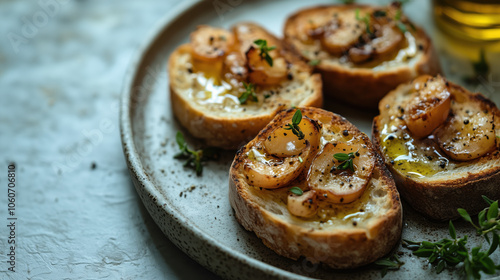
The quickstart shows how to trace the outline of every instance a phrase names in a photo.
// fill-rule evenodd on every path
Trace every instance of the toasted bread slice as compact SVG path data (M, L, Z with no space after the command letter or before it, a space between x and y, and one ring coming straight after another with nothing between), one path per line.
M172 110L179 121L192 135L205 141L207 145L227 149L236 149L254 137L274 116L280 110L294 106L322 106L322 84L320 76L312 73L312 69L305 63L285 49L281 41L258 25L250 23L242 23L233 27L233 32L202 26L192 34L191 43L182 45L171 54L168 67ZM263 56L259 56L258 49L254 41L259 39L266 40L268 47L277 47L269 53L274 59L274 64L271 68ZM251 95L247 96L246 100L242 105L240 100L246 88L255 93L255 98ZM267 71L279 73L273 77L273 73L266 75ZM205 35L207 42L201 41ZM253 60L249 61L250 54Z
M321 262L333 268L344 269L358 267L372 262L388 253L400 238L402 225L402 208L395 184L377 152L371 153L373 165L372 172L368 178L363 192L357 194L353 202L345 203L332 203L326 178L334 171L329 168L326 176L320 175L316 182L325 180L325 184L312 189L309 179L312 172L323 172L312 168L327 145L360 141L364 149L374 149L369 138L341 116L316 108L301 108L303 116L302 120L317 124L317 139L321 139L316 146L307 140L305 150L291 159L303 157L303 159L293 162L287 158L280 158L275 166L279 170L281 163L285 169L289 165L296 169L295 178L283 183L279 178L268 178L277 182L277 186L266 184L264 180L258 180L264 184L256 184L257 178L248 167L259 161L273 160L273 156L258 152L267 141L273 141L277 133L291 121L294 109L281 112L261 131L259 135L238 151L230 169L229 188L229 199L237 219L244 228L255 233L266 246L283 256L293 259L303 256L313 263ZM303 197L307 197L301 206L307 211L313 207L314 211L303 217L290 211L290 199ZM304 191L302 197L290 193L291 187L297 187ZM313 191L318 192L318 197L309 199ZM302 128L307 139L310 134L306 128ZM355 164L356 171L364 169ZM333 188L340 188L339 185L329 185ZM302 162L303 168L295 168Z
M422 74L434 75L441 72L436 53L429 38L422 29L411 23L401 11L398 6L379 7L353 4L354 5L341 5L321 6L300 10L287 19L284 29L284 40L304 59L315 66L315 71L322 74L325 96L330 96L356 106L368 108L376 108L380 99L391 90L400 84L409 81ZM369 20L369 27L365 25Z
M379 106L380 114L373 121L372 141L383 156L386 164L396 180L398 189L403 197L415 209L433 219L444 220L459 218L458 208L464 208L470 213L476 213L484 208L482 194L494 200L500 199L500 153L498 139L500 132L500 112L494 104L479 93L473 94L460 86L444 80L445 90L450 93L451 102L446 120L429 135L416 137L408 128L407 123L408 115L404 113L414 96L417 81L401 85L382 99ZM466 118L456 122L458 130L448 130L449 126L464 113L463 108L465 108ZM423 86L442 78L423 77L418 79ZM462 146L466 150L465 155L458 152ZM483 149L482 153L474 152L476 148ZM475 131L481 131L480 135L475 135ZM448 143L442 139L451 139Z

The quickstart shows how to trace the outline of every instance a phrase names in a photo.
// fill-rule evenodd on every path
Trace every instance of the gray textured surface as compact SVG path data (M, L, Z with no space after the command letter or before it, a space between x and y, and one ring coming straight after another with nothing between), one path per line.
M124 77L137 47L160 19L180 1L145 0L141 1L45 1L59 4L45 20L43 16L44 10L36 1L0 1L0 148L0 279L96 279L100 278L121 279L196 279L217 278L175 247L159 230L143 206L132 185L122 152L118 124L118 103ZM6 273L7 202L5 173L9 162L17 163L17 226L16 273ZM457 60L448 52L443 51L445 44L439 47L447 74L470 72L470 63ZM487 94L498 102L499 79L492 75L490 82L482 84ZM410 17L422 24L430 25L428 5L419 10ZM426 231L429 235L441 225L431 224ZM415 267L426 267L423 263L415 260ZM34 19L39 27L29 28ZM498 58L498 54L489 54L489 58ZM434 36L438 43L442 43L441 38ZM16 38L19 45L10 43ZM300 269L308 269L301 262ZM411 230L413 223L405 226Z
M217 278L178 249L163 235L144 208L133 187L124 159L119 135L118 116L118 104L125 73L138 46L155 25L179 1L46 1L58 3L52 17L32 19L44 11L37 1L0 1L0 3L0 135L0 279L96 279L100 278L119 279L186 279ZM17 163L17 184L16 273L7 272L7 213L6 179L7 165L10 161ZM24 38L16 53L9 36L11 32ZM37 31L23 34L25 19L40 26ZM91 141L87 140L86 134L91 135Z

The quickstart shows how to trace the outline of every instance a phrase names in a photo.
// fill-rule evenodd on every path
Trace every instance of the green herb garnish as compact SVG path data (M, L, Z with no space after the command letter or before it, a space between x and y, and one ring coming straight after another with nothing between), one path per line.
M301 188L297 187L291 187L289 191L294 194L300 196L304 193L303 192Z
M203 170L202 162L211 159L217 159L218 155L215 148L209 148L197 150L196 151L189 149L184 137L182 133L178 131L176 135L176 141L179 146L180 152L173 157L179 159L186 159L184 166L187 167L191 167L195 169L197 175L200 176Z
M485 78L488 74L490 69L488 62L486 60L485 53L484 49L481 49L479 53L479 61L472 62L474 73L472 76L468 77L464 77L463 80L467 83L474 84L478 84L481 82L481 78Z
M300 110L301 109L297 110L292 118L292 122L291 124L287 124L286 127L283 128L286 130L292 130L292 133L296 135L300 141L301 140L304 139L305 135L304 134L301 130L299 126L300 123L302 119L302 114Z
M366 28L366 32L369 34L373 34L371 30L370 29L370 20L369 15L366 15L363 17L360 16L360 10L358 7L355 11L355 14L356 20L365 22Z
M408 248L414 251L415 256L427 258L429 262L435 266L437 274L441 272L446 268L457 266L458 264L463 263L461 270L466 276L467 279L481 279L480 271L489 274L494 274L496 270L500 270L500 265L495 265L493 261L489 256L498 248L500 238L499 234L500 230L500 224L498 208L498 201L493 201L484 196L482 197L490 206L482 210L478 215L478 225L475 224L470 216L465 209L460 208L457 210L463 219L473 225L476 230L477 234L483 237L489 245L489 249L481 251L481 245L470 250L466 247L467 241L467 235L462 238L457 238L455 228L450 220L449 225L449 234L451 239L443 239L434 243L426 241L417 242L404 240L404 245Z
M387 12L382 10L376 10L375 12L374 10L373 16L376 17L385 17L387 14Z
M262 39L258 39L253 42L259 47L260 52L259 54L262 59L265 59L268 64L272 67L273 65L273 60L271 56L269 55L269 51L276 49L276 46L270 46L272 47L267 46L267 41Z
M245 92L244 92L238 97L240 104L243 104L247 102L248 98L251 98L252 101L257 102L259 101L255 92L255 85L251 83L246 84L248 83L243 82L243 85L245 89Z
M337 167L333 166L331 171L335 171L335 169L341 170L345 170L349 169L352 173L354 170L353 160L356 156L360 156L358 152L352 152L347 154L345 153L337 153L332 156L340 163Z
M309 61L309 65L314 66L318 65L321 61L318 59L313 60Z
M396 12L394 19L396 23L396 25L400 30L403 33L407 32L408 30L406 26L406 24L401 21L402 12L399 8ZM412 25L411 25L414 30L415 30L415 27Z
M387 274L388 270L398 270L403 264L404 266L404 262L400 261L400 260L395 254L389 257L383 258L382 258L376 261L375 264L376 265L381 269L381 277L383 277Z
M404 33L408 31L405 24L401 22L399 22L398 21L397 26L401 31L402 32Z
M477 76L485 76L488 74L489 70L489 66L487 62L485 57L485 53L484 49L481 49L479 55L479 61L473 63L473 65L474 71Z

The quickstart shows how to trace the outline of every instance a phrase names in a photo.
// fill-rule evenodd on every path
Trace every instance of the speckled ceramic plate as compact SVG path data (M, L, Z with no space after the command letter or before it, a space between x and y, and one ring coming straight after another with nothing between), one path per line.
M170 53L180 44L188 41L190 32L199 24L228 27L239 21L255 21L267 27L276 34L280 34L284 20L290 13L307 5L333 2L329 1L219 1L184 2L167 16L144 44L128 75L122 99L121 114L121 127L123 147L132 178L138 193L151 215L167 237L192 258L222 277L234 279L296 278L357 279L379 278L381 273L372 266L350 271L334 271L308 263L304 260L293 261L279 256L265 246L254 234L243 229L234 218L228 199L228 170L234 154L226 152L219 161L206 164L202 177L197 177L192 170L183 168L182 163L172 158L178 149L175 140L175 134L179 130L187 134L174 119L170 109L166 64ZM429 222L404 204L404 223L403 238L414 240L436 240L448 235L447 224ZM457 272L445 272L438 275L423 261L412 256L409 251L398 245L396 249L406 264L398 271L390 272L390 278L411 279L459 277ZM326 109L343 115L369 135L373 114L326 101ZM409 10L429 11L428 1L411 1ZM410 15L414 21L428 28L430 13ZM457 223L458 234L475 235L465 223ZM199 146L202 144L188 137L190 145Z

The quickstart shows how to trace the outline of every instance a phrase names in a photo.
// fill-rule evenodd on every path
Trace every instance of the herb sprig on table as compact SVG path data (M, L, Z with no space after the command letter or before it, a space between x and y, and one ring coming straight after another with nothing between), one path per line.
M178 131L176 135L176 141L180 150L180 152L175 155L174 158L179 159L184 159L186 160L184 164L185 167L191 167L196 171L196 175L200 176L203 170L202 161L205 161L213 159L217 159L218 157L217 149L213 148L208 148L196 150L189 149L184 137L182 133Z
M491 254L496 251L499 245L500 235L500 224L498 206L498 201L493 201L484 196L483 198L489 206L481 211L477 218L478 222L476 225L465 209L459 208L458 211L463 219L473 225L478 235L483 237L489 246L483 250L482 244L469 250L467 246L467 236L460 238L457 237L454 225L450 220L449 225L449 234L451 239L445 238L437 242L420 241L419 242L404 240L404 245L408 248L414 251L414 255L428 259L428 262L435 266L437 274L441 272L446 268L453 267L463 263L461 270L468 279L481 279L480 271L489 274L493 274L500 269L500 265L496 265L490 257Z
M381 277L383 277L387 274L388 270L397 270L404 264L395 254L391 255L391 256L377 260L375 263L376 266L381 269Z

